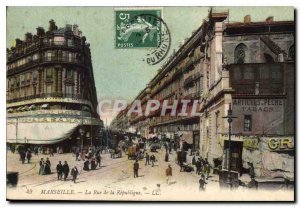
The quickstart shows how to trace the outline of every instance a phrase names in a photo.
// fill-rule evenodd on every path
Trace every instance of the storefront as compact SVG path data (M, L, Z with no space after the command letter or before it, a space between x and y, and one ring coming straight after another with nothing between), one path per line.
M250 167L248 163L252 163L254 167L256 177L277 178L284 178L290 180L294 180L294 137L288 136L278 136L270 137L248 137L244 138L243 147L243 153L242 157L243 161L243 167L247 169Z

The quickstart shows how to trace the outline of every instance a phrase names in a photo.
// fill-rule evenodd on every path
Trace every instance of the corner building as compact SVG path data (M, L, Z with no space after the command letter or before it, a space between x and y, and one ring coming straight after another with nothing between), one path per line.
M15 45L7 50L7 143L12 144L16 144L35 145L59 148L61 151L66 152L70 151L72 147L84 147L100 143L99 131L103 127L103 123L97 113L97 97L94 79L93 69L91 59L90 45L82 34L77 25L67 25L62 28L58 28L53 20L50 20L48 32L41 27L37 28L36 34L26 33L24 40L16 39Z
M212 9L200 27L192 33L190 37L185 39L178 49L166 61L156 75L138 95L135 100L142 100L142 108L145 109L147 100L154 99L161 101L168 100L169 105L173 104L175 100L195 100L200 101L197 110L201 115L183 117L166 115L160 116L160 109L152 113L147 117L134 115L130 117L129 122L146 138L154 134L163 134L172 138L177 134L182 134L181 141L186 142L193 151L198 151L201 156L208 159L212 166L216 168L214 160L222 160L222 169L228 169L228 155L229 125L226 118L228 110L231 106L234 118L232 123L231 140L231 170L241 173L249 168L248 162L253 164L256 176L269 178L282 177L293 180L294 176L295 102L295 26L294 21L275 21L274 17L267 17L263 22L251 22L251 15L246 15L241 22L228 22L229 11L216 11ZM114 122L122 122L122 113ZM187 106L188 112L191 106Z

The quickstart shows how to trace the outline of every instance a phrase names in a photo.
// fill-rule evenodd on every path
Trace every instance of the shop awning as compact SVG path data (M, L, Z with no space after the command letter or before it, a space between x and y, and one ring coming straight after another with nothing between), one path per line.
M18 125L12 123L7 125L7 143L13 143L44 144L52 144L60 142L70 137L71 134L76 130L79 125L78 123L63 123L65 124L57 123L18 123Z

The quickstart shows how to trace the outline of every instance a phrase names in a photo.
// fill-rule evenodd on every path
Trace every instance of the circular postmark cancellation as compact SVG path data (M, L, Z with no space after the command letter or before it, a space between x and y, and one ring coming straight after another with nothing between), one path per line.
M142 18L147 19L151 22L152 21L157 23L157 24L160 28L161 29L157 30L158 35L157 42L157 46L158 47L149 49L149 51L143 61L146 61L149 65L153 65L157 64L163 60L167 55L170 49L171 43L171 37L170 32L167 25L162 19L162 18L152 14L142 14L135 18ZM149 30L150 34L151 30Z
M116 15L117 19L116 38L116 48L142 48L147 49L147 55L142 59L148 63L146 64L153 65L157 64L160 62L166 57L169 51L171 43L171 38L170 33L168 27L165 23L160 16L161 14L161 10L155 10L139 11L135 10L133 11L117 11Z

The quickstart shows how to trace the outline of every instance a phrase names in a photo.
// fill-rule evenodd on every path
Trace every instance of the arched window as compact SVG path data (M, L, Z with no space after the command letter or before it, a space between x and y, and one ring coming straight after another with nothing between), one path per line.
M288 53L289 59L290 57L293 61L295 58L295 45L292 45L289 49Z
M245 63L245 59L246 55L247 47L245 44L242 43L240 44L235 48L234 57L234 59L235 57L234 62L240 64Z

